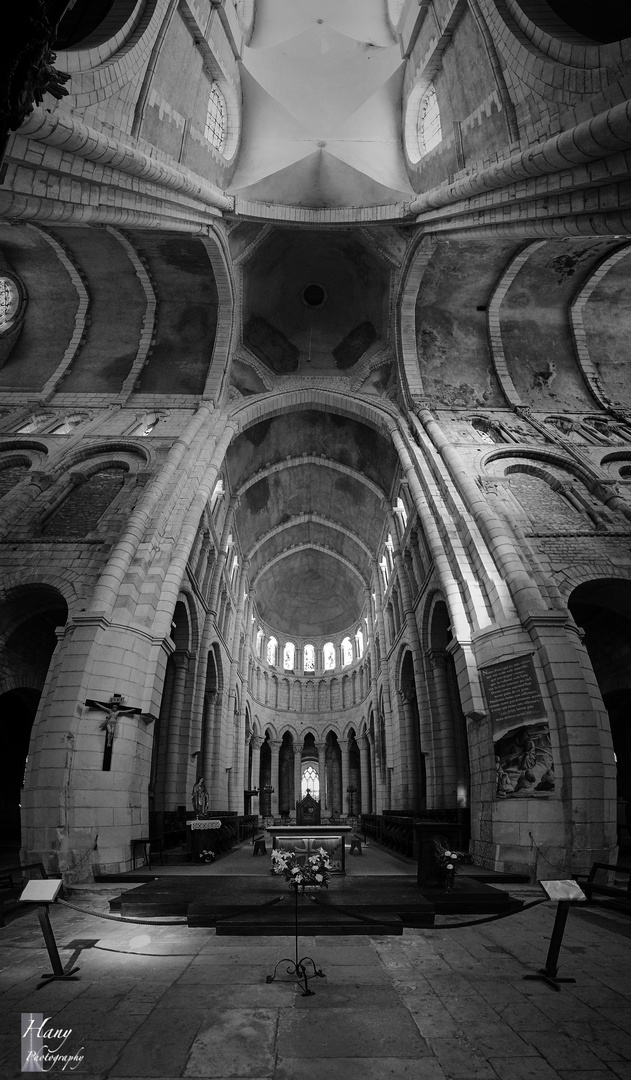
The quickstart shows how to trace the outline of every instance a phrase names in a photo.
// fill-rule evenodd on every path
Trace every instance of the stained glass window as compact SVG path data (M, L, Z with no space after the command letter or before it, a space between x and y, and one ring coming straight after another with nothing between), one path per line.
M319 800L320 790L320 785L318 772L312 764L303 769L301 784L301 797L304 798L308 794L316 800Z
M295 660L295 645L291 642L287 642L284 647L283 660L283 664L284 670L289 670L293 671Z
M333 643L329 642L324 645L323 651L324 669L327 670L335 670L335 648Z
M351 664L353 660L353 650L351 641L349 637L345 637L341 644L342 665L347 666Z
M315 669L315 647L309 644L304 647L303 664L303 668L305 672L313 672Z

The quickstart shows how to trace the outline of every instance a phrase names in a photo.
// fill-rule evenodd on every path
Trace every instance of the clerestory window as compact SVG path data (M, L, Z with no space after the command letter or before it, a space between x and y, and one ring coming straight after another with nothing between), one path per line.
M227 112L225 99L217 83L213 81L210 90L204 136L216 150L222 151L226 140L227 124Z

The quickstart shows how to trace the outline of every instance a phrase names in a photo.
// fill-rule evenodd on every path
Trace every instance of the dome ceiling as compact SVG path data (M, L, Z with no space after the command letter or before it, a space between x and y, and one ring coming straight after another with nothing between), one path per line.
M384 506L391 493L397 464L394 450L377 432L358 422L333 414L306 410L258 423L234 440L228 455L228 476L232 494L240 496L235 521L243 556L250 560L249 580L256 593L256 604L260 617L275 631L297 637L321 636L338 633L359 620L365 603L365 589L371 586L372 561L376 556L384 524Z
M307 230L274 229L260 244L247 263L244 276L243 343L273 374L282 375L299 371L303 374L349 371L361 359L383 347L387 340L389 282L386 266L361 239L357 230L332 233Z
M309 0L258 0L254 33L242 56L243 116L242 146L231 192L247 201L310 207L371 206L398 203L411 195L401 150L401 90L404 66L400 48L390 32L383 0ZM379 144L379 155L373 153L376 140Z

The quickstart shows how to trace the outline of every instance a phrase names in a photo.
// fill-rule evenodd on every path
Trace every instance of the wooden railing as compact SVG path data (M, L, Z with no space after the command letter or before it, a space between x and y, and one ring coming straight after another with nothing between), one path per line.
M411 859L417 859L419 852L419 835L429 829L441 834L441 825L449 825L452 834L455 826L457 831L457 845L460 850L466 850L469 840L469 811L461 809L432 809L415 813L408 811L384 811L383 815L365 814L361 816L361 830L366 838L401 856ZM419 830L419 824L427 828Z

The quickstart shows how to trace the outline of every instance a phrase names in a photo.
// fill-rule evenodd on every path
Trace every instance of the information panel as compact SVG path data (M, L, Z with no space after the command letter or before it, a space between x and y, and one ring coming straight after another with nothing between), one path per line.
M528 655L510 659L480 670L488 705L490 718L495 725L511 726L516 723L524 723L534 719L543 718L546 714L533 662L532 656Z

